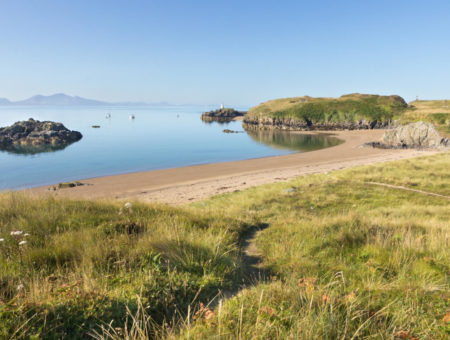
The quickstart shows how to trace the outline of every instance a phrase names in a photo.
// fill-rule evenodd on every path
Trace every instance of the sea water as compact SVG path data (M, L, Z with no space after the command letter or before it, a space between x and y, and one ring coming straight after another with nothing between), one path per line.
M0 190L27 188L101 176L218 162L222 162L289 154L295 152L305 152L339 144L339 140L325 136L296 134L296 133L263 131L244 133L223 133L224 129L243 131L241 121L233 121L225 124L213 123L205 123L199 118L202 112L210 109L209 107L181 106L168 106L60 107L36 107L0 106L0 127L8 126L17 121L30 119L62 122L68 129L80 131L84 136L81 140L60 150L35 153L17 153L9 151L0 151ZM101 128L91 128L98 124ZM111 117L105 118L108 113ZM132 114L136 119L131 119Z

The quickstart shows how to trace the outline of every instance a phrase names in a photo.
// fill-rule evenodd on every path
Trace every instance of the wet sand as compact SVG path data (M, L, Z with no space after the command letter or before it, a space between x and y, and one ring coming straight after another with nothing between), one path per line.
M46 186L27 190L35 194L47 194L59 197L65 197L87 199L104 199L135 200L179 204L200 200L216 194L239 190L258 185L288 180L298 176L347 168L357 166L402 159L431 154L433 151L375 149L359 147L364 143L378 140L385 130L358 130L356 131L300 132L309 134L324 133L345 140L342 144L332 147L315 151L279 156L201 165L100 177L81 180L85 185L72 188L49 190L52 186Z

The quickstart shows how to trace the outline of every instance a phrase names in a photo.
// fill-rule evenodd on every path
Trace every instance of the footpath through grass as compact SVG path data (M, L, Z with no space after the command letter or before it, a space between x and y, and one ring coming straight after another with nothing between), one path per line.
M368 184L374 182L403 186L450 196L450 153L442 153L431 156L303 177L289 182L262 186L235 193L222 195L181 208L136 204L129 208L116 204L44 199L34 200L19 194L4 194L0 200L0 274L0 337L81 338L91 335L99 339L117 338L142 339L146 337L240 339L415 339L446 339L450 334L450 250L450 199ZM239 288L243 270L239 245L240 238L251 226L270 225L258 234L256 244L263 257L263 264L272 275L272 279L244 289L237 295L210 309L205 304L220 291ZM11 231L23 231L31 235L11 235Z

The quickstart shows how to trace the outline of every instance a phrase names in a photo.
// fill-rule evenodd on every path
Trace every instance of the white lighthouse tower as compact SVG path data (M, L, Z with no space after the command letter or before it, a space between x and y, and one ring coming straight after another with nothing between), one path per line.
M223 110L224 108L223 102L221 105L220 103L220 109Z

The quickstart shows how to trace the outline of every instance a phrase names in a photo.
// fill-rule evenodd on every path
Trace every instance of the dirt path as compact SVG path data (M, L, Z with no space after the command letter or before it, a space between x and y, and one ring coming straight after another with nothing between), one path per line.
M263 261L262 254L259 250L256 245L256 240L261 231L269 227L269 224L263 224L253 228L243 235L241 242L241 248L243 260L244 268L244 286L253 285L261 281L267 281L270 277L270 272L264 268L262 263Z
M364 183L374 185L381 186L396 189L414 192L431 196L439 197L448 199L449 200L450 200L450 196L448 196L431 192L421 190L417 189L414 189L402 186L387 184L388 183L370 182L366 182Z
M240 247L243 265L243 273L242 282L233 289L219 292L219 293L213 300L208 303L209 308L213 309L224 303L224 301L235 296L244 289L257 285L262 282L268 281L271 278L270 271L263 267L263 258L261 253L256 246L256 239L261 231L269 227L269 224L262 224L251 228L241 236Z

